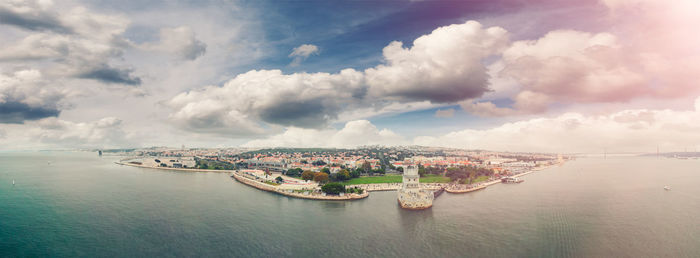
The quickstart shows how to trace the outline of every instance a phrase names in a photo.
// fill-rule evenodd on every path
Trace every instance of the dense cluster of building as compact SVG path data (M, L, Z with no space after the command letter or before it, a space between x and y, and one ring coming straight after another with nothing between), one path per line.
M343 169L350 169L362 168L366 171L381 171L381 173L401 173L409 166L418 166L442 169L471 166L492 169L494 173L510 175L522 173L539 166L545 166L560 162L570 157L553 154L497 152L478 150L468 150L413 146L403 147L369 147L354 149L253 149L237 148L215 149L188 149L182 148L153 148L134 150L131 155L149 157L159 157L162 163L156 165L175 167L197 168L196 160L209 160L231 164L240 169L259 169L267 171L283 172L290 169L298 168L315 172L325 170L331 173L335 173Z

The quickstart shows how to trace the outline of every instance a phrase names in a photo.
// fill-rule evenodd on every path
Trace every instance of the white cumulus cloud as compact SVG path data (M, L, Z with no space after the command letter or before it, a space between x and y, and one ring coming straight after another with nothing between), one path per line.
M439 103L457 101L469 98L479 97L488 90L488 77L487 70L484 64L484 59L497 54L505 48L509 42L507 31L499 27L484 28L481 24L475 21L469 21L462 24L456 24L437 28L429 34L421 36L415 40L411 48L404 48L402 42L394 41L383 49L385 64L370 68L365 71L372 95L404 101L411 100L415 101L426 100Z
M322 128L335 119L344 107L355 104L363 97L363 78L362 73L351 69L347 69L335 74L323 73L297 73L286 75L278 70L251 71L237 76L220 87L211 86L198 91L192 91L180 94L167 103L178 111L171 115L171 119L188 129L201 132L218 132L224 134L257 134L263 132L262 124L308 128Z
M299 46L293 49L294 50L290 53L288 57L293 58L293 60L291 64L290 62L290 66L297 66L304 60L310 56L319 53L319 49L316 45L308 44L303 44Z
M157 42L144 44L142 48L169 53L180 59L187 60L193 60L206 53L206 44L197 39L193 30L187 26L179 26L181 27L167 28L162 28L160 31L160 40Z
M379 129L367 120L354 120L346 123L344 127L340 130L330 129L323 130L296 128L295 127L286 129L285 132L262 139L254 140L248 142L242 145L244 147L325 147L352 148L365 145L382 145L389 146L405 144L408 143L403 137L387 129Z
M611 152L627 152L654 151L657 145L668 151L677 151L687 147L700 147L700 105L693 111L655 110L640 109L632 110L625 110L605 115L586 115L579 113L569 113L549 118L537 118L504 124L493 128L480 130L470 129L452 132L441 136L428 136L416 137L413 142L419 145L511 151L574 152L585 152L598 153L606 149Z
M184 129L201 132L228 132L232 135L248 132L261 133L267 125L322 129L331 122L338 122L339 115L368 114L391 111L391 106L397 103L412 103L423 106L439 103L451 102L478 97L488 91L488 76L484 61L505 48L508 42L508 33L500 27L485 28L475 20L463 23L437 28L432 32L416 39L411 48L404 48L401 42L393 42L383 49L383 53L386 63L361 71L345 69L337 73L303 73L283 74L278 70L251 71L238 75L220 87L212 86L199 90L182 93L169 102L169 106L175 110L171 118ZM302 45L289 56L304 57L316 53L317 47Z

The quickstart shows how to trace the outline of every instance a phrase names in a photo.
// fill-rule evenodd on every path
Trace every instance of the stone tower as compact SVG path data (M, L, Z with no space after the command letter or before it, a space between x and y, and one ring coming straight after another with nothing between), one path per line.
M422 189L419 182L418 166L412 166L405 167L402 185L398 192L397 199L401 208L417 210L431 208L434 197L433 192L426 189Z

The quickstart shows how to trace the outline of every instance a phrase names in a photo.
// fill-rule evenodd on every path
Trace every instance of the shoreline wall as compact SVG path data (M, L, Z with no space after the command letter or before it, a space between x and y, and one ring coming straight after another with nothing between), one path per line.
M281 190L274 186L248 178L236 172L232 172L232 177L238 181L246 185L256 188L260 190L271 192L290 197L305 199L316 200L335 200L340 201L353 200L357 200L365 198L369 196L369 191L366 191L362 194L345 194L342 196L326 195L326 196L310 194L306 195L300 193L292 192Z
M129 166L141 168L157 169L164 170L184 171L191 172L204 172L225 173L230 173L235 171L233 170L215 170L205 169L185 168L181 168L161 167L157 167L147 166L129 163L128 162L126 163L122 161L118 161L120 162L115 162L115 164Z

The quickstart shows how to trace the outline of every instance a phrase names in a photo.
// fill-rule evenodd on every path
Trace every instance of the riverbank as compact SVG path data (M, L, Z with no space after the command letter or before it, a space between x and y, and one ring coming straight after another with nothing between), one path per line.
M120 161L116 161L118 162L114 162L115 164L129 166L143 168L155 169L166 170L177 171L198 172L205 172L226 173L230 173L234 171L232 170L217 170L207 169L185 168L181 168L161 167L157 167L142 165L126 162Z
M520 177L536 172L545 170L550 168L555 165L549 165L551 166L540 167L533 169L527 172L526 172L511 176L512 177ZM485 186L490 186L496 184L501 183L501 179L497 179L481 184Z
M402 183L380 183L378 184L361 184L349 185L347 186L357 187L366 191L372 192L373 191L396 191L401 188ZM444 187L446 187L449 185L446 183L420 183L423 188L431 190L437 190Z
M461 189L453 188L448 188L450 187L445 188L445 191L449 193L466 193L484 189L488 186L485 185L479 185L475 187Z
M322 195L318 189L307 189L302 186L296 186L297 189L291 189L287 187L278 186L269 184L245 177L235 170L216 170L188 168L154 167L127 162L134 158L128 158L115 162L115 164L142 168L176 171L197 172L231 173L233 178L240 182L258 189L296 198L320 200L353 200L362 199L368 197L369 192L380 191L396 191L400 189L402 182L395 182L397 178L390 178L389 182L379 183L351 184L346 184L346 187L356 187L364 190L364 194L345 194L342 196ZM476 186L471 188L459 189L449 188L450 184L438 182L420 183L426 189L435 190L443 188L450 193L467 193L483 189L495 184L501 183L501 179L495 179L490 181L481 183ZM511 177L521 177L539 171L546 170L552 166L547 166L534 169L520 174L514 175ZM440 177L432 176L429 181L439 181ZM368 177L375 181L377 177ZM298 191L301 187L306 191ZM288 177L280 174L284 178Z
M342 201L363 199L369 196L369 192L365 191L361 194L355 194L355 193L339 195L326 195L321 193L316 189L306 189L303 191L288 189L282 189L278 186L272 185L259 181L237 171L233 171L231 174L234 179L244 184L261 190L275 193L291 197L297 198L317 200L337 200Z

